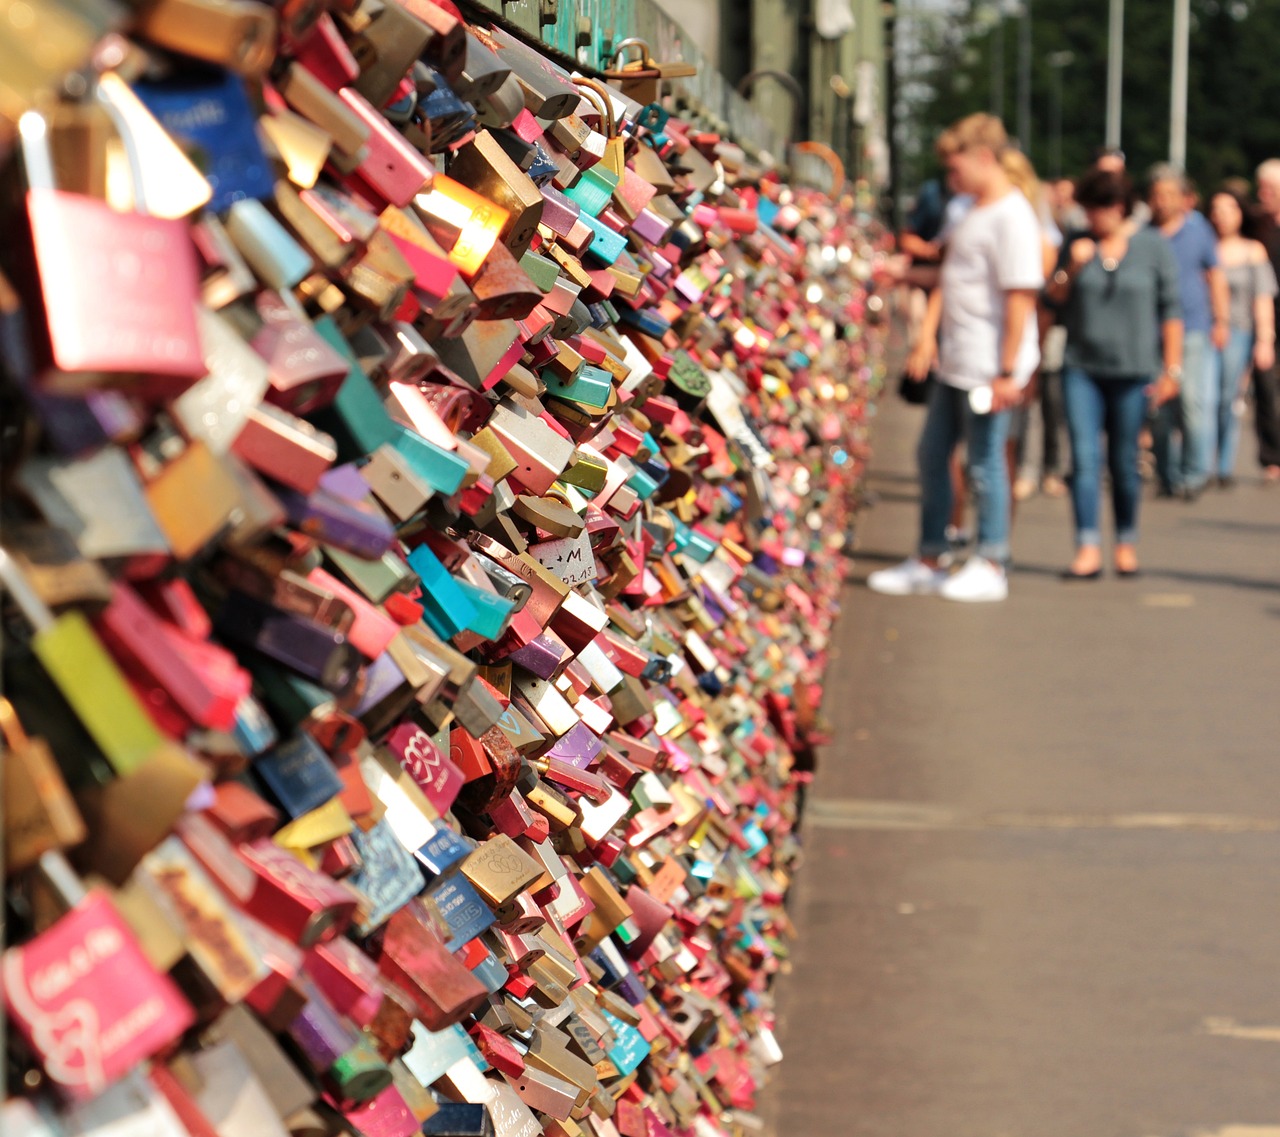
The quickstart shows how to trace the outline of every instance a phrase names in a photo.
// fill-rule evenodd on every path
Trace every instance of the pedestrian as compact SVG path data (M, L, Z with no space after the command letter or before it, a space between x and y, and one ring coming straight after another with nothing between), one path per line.
M1229 288L1230 329L1226 347L1214 352L1211 393L1216 400L1216 471L1219 488L1228 488L1234 484L1235 464L1243 406L1252 368L1265 373L1275 365L1275 304L1278 283L1265 246L1255 238L1256 228L1246 199L1235 190L1222 188L1211 198L1210 218L1218 236L1218 257Z
M1043 377L1037 369L1019 406L1013 411L1008 442L1006 446L1012 490L1011 519L1016 515L1017 503L1031 497L1039 483L1039 453L1044 449L1041 433L1041 416L1034 413L1042 399ZM1030 160L1020 150L1008 149L1001 160L1011 182L1031 203L1040 223L1043 270L1046 278L1054 271L1063 241L1063 234L1054 217L1051 196L1046 185L1040 181ZM1037 304L1037 323L1042 352L1046 333L1052 322L1046 306Z
M1102 432L1106 435L1115 530L1114 567L1120 576L1133 576L1138 572L1137 541L1141 482L1138 466L1139 437L1150 401L1160 406L1175 400L1183 371L1183 331L1177 267L1172 249L1156 228L1133 230L1128 225L1132 196L1130 183L1122 173L1094 169L1080 181L1076 197L1088 215L1089 232L1068 242L1048 290L1052 300L1061 306L1067 333L1063 382L1067 425L1073 453L1073 472L1070 485L1075 525L1075 556L1064 576L1072 580L1097 580L1102 570L1100 507Z
M938 287L932 295L920 337L908 363L908 372L922 379L937 361L937 382L932 390L917 455L923 489L918 555L868 577L871 589L890 594L933 593L958 601L998 601L1007 598L1009 490L1004 448L1012 408L1018 404L1040 358L1034 308L1043 280L1040 222L1027 198L1013 187L1000 160L1009 143L1003 124L994 116L978 114L962 120L942 134L937 147L958 192L973 194L974 204L949 236ZM965 427L968 439L969 480L977 508L977 550L957 573L948 577L939 563L948 550L946 527L953 503L949 460Z
M1254 376L1254 408L1258 447L1258 457L1267 484L1280 484L1280 367L1274 361L1270 368L1256 370ZM1280 157L1264 161L1256 170L1257 192L1264 223L1262 238L1274 271L1280 276Z
M1076 199L1076 180L1069 177L1060 177L1052 183L1053 188L1052 201L1054 219L1062 233L1081 230L1087 227L1087 220Z
M1154 448L1160 496L1196 500L1210 477L1212 441L1216 432L1216 400L1213 395L1212 351L1225 349L1229 336L1229 289L1218 262L1216 234L1204 216L1187 208L1190 185L1178 168L1166 165L1155 167L1148 183L1152 224L1168 241L1178 267L1178 280L1185 336L1180 397L1166 402L1158 409L1154 430Z
M1091 169L1113 172L1127 176L1127 157L1122 149L1111 147L1104 147L1095 152L1095 161ZM1135 200L1132 206L1128 224L1132 232L1151 223L1151 212L1149 204L1143 200Z

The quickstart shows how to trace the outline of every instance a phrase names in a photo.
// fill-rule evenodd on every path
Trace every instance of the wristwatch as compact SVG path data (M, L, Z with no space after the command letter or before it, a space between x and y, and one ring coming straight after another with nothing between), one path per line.
M1181 365L1173 365L1165 368L1165 373L1172 379L1180 382L1183 376L1183 369Z
M995 376L996 380L1008 380L1013 378L1013 371L1010 369L1003 369Z
M1053 275L1052 279L1053 283L1060 286L1070 283L1071 279L1070 273L1065 269L1059 268Z

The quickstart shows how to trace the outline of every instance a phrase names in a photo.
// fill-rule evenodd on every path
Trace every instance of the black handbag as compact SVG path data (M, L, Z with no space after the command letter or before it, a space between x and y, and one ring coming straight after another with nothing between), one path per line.
M913 405L927 405L933 388L938 381L936 374L932 369L922 380L915 380L904 370L899 380L898 389L899 396L907 403Z

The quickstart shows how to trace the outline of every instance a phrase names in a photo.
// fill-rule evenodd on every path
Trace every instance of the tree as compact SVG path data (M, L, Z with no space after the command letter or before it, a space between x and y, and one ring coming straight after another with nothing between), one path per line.
M1189 171L1207 191L1228 175L1250 176L1261 160L1280 155L1280 117L1272 110L1280 100L1280 71L1275 62L1275 45L1280 43L1280 5L1271 0L1192 0L1188 158ZM954 0L950 19L932 20L932 29L917 39L926 57L915 63L920 89L914 102L904 108L920 140L921 161L908 174L928 177L928 142L948 123L965 114L993 108L993 82L1003 81L1003 102L1008 122L1015 119L1017 16L1006 15L1003 35L996 0ZM1063 70L1063 158L1067 172L1084 170L1104 138L1108 0L1032 0L1032 136L1027 150L1039 169L1048 171L1051 153L1053 71L1044 62L1051 53L1070 50L1075 60ZM1127 0L1122 142L1136 177L1168 155L1170 84L1173 0ZM1003 48L1003 67L996 55Z

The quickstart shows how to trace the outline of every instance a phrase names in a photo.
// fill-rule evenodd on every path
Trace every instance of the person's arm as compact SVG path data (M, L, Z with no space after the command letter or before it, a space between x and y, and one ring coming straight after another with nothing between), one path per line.
M937 287L930 295L925 315L922 321L918 339L907 360L906 371L909 377L918 381L924 380L935 363L938 351L938 332L941 322L943 299L941 287Z
M1254 312L1255 345L1253 359L1254 366L1261 371L1268 371L1275 365L1276 355L1275 299L1277 291L1277 284L1274 271L1264 248L1259 250L1255 270L1256 278ZM1247 371L1241 382L1247 384Z
M1042 236L1042 269L1045 279L1049 280L1056 268L1063 243L1063 236L1055 225L1051 230L1045 230Z
M1230 332L1229 309L1229 286L1222 268L1216 265L1206 270L1206 279L1208 284L1213 315L1212 343L1216 349L1222 350L1226 347Z
M1185 334L1177 277L1177 265L1166 243L1160 242L1156 267L1156 313L1161 330L1163 371L1149 389L1154 406L1160 406L1177 397L1181 388L1184 338Z
M1059 259L1057 271L1052 276L1047 292L1049 300L1056 305L1062 306L1069 298L1073 284L1079 273L1096 255L1096 243L1088 237L1081 237L1071 241L1065 246Z
M1171 319L1164 322L1161 327L1163 363L1163 371L1157 382L1154 393L1154 402L1159 406L1177 396L1181 387L1182 366L1184 354L1184 325L1182 319Z
M1028 321L1034 319L1038 290L1032 289L1013 289L1003 292L1004 305L1003 334L999 357L1000 371L992 385L993 411L1000 411L1012 408L1022 401L1023 391L1014 375L1024 339Z
M899 236L898 247L901 252L915 259L930 262L936 262L939 258L941 251L937 243L925 240L913 232L905 231Z

